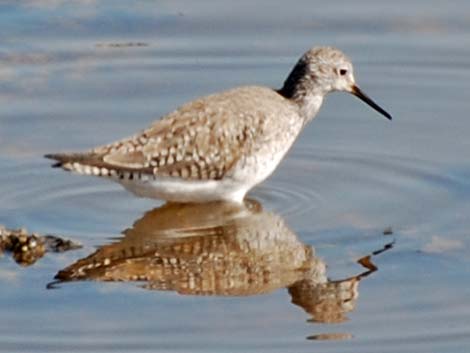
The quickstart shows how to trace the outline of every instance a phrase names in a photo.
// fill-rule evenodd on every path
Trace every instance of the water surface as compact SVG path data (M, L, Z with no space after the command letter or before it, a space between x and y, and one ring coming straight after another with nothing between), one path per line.
M30 267L21 267L6 253L0 260L0 352L127 351L160 352L467 352L470 345L470 270L469 213L470 181L468 98L470 75L470 22L468 2L413 1L386 3L372 1L338 2L240 2L160 2L40 1L0 2L0 223L11 228L24 226L35 232L60 235L83 243L83 249L45 256ZM332 94L327 99L318 117L308 126L274 175L250 194L256 209L229 212L220 217L206 210L169 210L159 202L136 198L106 180L76 176L51 168L43 153L85 149L132 134L189 99L241 84L262 84L278 88L299 56L312 45L336 45L353 58L358 84L395 116L391 123L350 95ZM91 260L97 271L66 279L64 270ZM181 255L181 249L195 248L206 255L198 268L198 256ZM47 287L60 272L64 281Z

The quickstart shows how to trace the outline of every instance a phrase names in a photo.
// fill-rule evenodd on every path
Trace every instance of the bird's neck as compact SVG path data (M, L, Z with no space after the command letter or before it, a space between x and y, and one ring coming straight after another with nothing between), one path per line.
M319 110L322 104L323 100L323 95L308 95L304 97L299 101L295 101L299 106L301 115L304 119L305 123L311 120L315 117Z
M306 123L307 122L314 118L320 108L323 101L323 98L326 93L320 89L321 85L316 84L315 79L311 77L307 77L307 69L303 61L300 60L289 75L284 83L283 87L277 92L287 99L291 100L299 106L300 113Z
M297 104L298 105L300 114L304 120L304 122L308 122L314 118L318 112L322 104L324 95L323 92L316 92L310 88L304 87L299 81L298 86L293 88L284 86L282 89L278 90L278 93Z

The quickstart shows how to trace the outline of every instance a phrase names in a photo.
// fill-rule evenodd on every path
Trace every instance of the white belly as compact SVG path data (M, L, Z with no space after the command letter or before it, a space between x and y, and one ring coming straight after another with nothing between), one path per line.
M250 188L246 185L242 183L234 181L231 179L200 181L185 180L177 178L157 178L159 179L146 181L138 180L119 180L119 183L136 195L143 197L161 199L176 202L205 202L218 200L222 200L239 203L242 203L245 195Z

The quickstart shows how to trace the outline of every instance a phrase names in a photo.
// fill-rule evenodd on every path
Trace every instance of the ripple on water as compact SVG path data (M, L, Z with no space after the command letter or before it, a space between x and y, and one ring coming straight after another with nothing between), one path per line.
M321 194L314 188L308 187L300 183L293 183L289 175L283 174L279 177L273 178L270 182L262 184L255 189L253 196L261 201L264 206L272 208L276 211L287 217L295 216L309 213L321 205L325 201L321 198Z
M352 213L365 213L373 216L382 217L382 221L400 221L400 227L412 224L424 214L428 217L445 206L447 211L461 205L461 191L469 188L468 180L450 172L450 167L443 164L437 164L422 160L398 156L331 149L319 149L310 146L295 149L272 178L257 189L253 195L261 199L264 204L289 217L311 214L318 216L345 217L344 221L355 222L345 216Z
M393 209L393 216L406 223L407 215L417 216L418 210L421 215L424 208L428 208L427 216L436 211L436 205L455 206L462 190L469 189L468 179L451 173L447 170L445 165L436 165L426 161L396 156L331 149L319 149L308 146L294 149L283 164L268 181L262 184L253 191L252 196L260 200L264 206L277 212L288 218L314 214L319 216L334 212L335 217L360 210L373 211L380 203L379 213L383 214ZM133 197L121 190L120 186L108 181L72 175L59 170L52 170L46 161L39 161L20 163L7 160L1 161L4 171L0 176L0 200L5 210L52 209L60 213L61 206L84 207L91 213L101 212L118 214L135 210L143 211L156 205L155 200L144 200Z

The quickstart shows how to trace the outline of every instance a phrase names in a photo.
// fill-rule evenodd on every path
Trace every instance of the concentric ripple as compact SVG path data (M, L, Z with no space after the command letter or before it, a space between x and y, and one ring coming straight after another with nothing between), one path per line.
M398 156L329 149L317 149L308 146L301 148L295 148L271 179L256 189L253 195L288 218L315 215L316 219L324 217L343 217L347 214L366 214L371 218L376 217L386 224L399 223L400 227L416 223L425 211L427 217L431 217L439 209L441 219L447 213L451 214L464 200L461 191L468 189L469 179L445 164L437 164L426 161Z
M453 170L445 165L438 165L425 161L396 156L368 153L348 152L332 149L317 149L308 146L294 149L270 179L256 188L250 195L261 202L265 208L271 209L288 218L300 218L310 214L316 217L336 216L358 210L382 217L388 213L403 224L412 218L415 222L418 214L422 214L423 207L429 208L427 215L440 208L440 215L447 212L451 213L462 201L462 190L467 190L469 182L464 173ZM129 194L116 184L102 179L78 176L51 169L46 161L29 161L20 165L10 161L2 161L6 169L0 176L0 181L7 189L3 190L0 197L4 210L27 213L29 209L41 210L46 213L56 213L58 217L65 210L87 214L93 219L100 214L115 214L130 213L138 216L139 211L143 212L161 203L154 200L138 199ZM377 211L378 204L382 208Z

